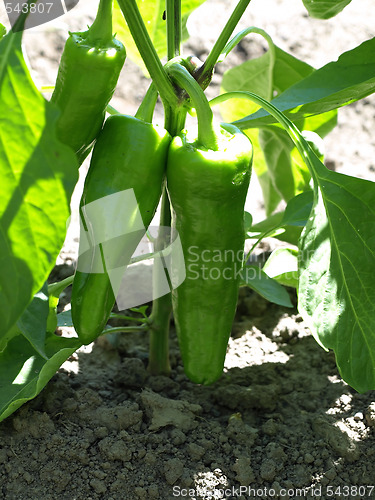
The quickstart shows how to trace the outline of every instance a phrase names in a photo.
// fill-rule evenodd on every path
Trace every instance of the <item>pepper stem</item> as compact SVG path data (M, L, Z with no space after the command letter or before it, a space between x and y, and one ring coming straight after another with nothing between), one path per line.
M152 123L153 115L158 95L158 93L155 84L152 82L149 87L144 98L134 117L149 123Z
M173 64L166 67L168 73L175 82L188 93L196 110L198 119L198 143L208 150L218 151L218 142L216 133L213 124L213 114L208 101L203 91L196 80L192 77L186 68L179 64Z
M173 86L170 81L159 58L154 46L149 35L142 17L139 10L136 0L118 0L118 4L123 14L135 43L146 67L152 79L156 86L164 105L168 105L175 106L177 102L177 98L174 92Z
M87 37L87 41L94 45L104 45L111 42L113 37L112 26L112 0L100 0L100 1L96 17L93 23L88 31Z

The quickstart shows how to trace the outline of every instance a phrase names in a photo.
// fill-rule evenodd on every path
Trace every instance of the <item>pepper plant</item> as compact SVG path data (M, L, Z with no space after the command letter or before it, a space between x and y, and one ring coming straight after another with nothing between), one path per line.
M152 374L169 374L168 341L172 312L186 374L194 382L208 384L220 379L240 286L248 286L279 305L292 306L284 284L297 288L298 309L320 346L334 350L341 377L360 393L375 388L375 183L333 172L323 165L318 142L336 126L337 109L375 92L375 39L370 39L318 70L278 48L273 39L258 26L235 33L236 27L251 0L240 0L204 62L181 52L188 15L205 0L166 0L165 6L152 0L101 0L95 22L86 32L70 34L63 53L53 95L49 101L35 85L23 56L21 45L25 22L37 3L29 1L14 25L0 40L0 226L0 421L38 394L61 365L74 351L103 334L147 330L150 344L148 367ZM144 306L114 313L112 309L118 297L114 281L127 289L127 267L143 257L132 257L147 228L155 259L153 291L167 275L168 292L155 293L149 317ZM56 283L47 283L65 238L71 196L78 179L78 167L92 150L92 155L80 206L81 226L80 251L75 275ZM125 47L129 55L147 71L151 84L135 117L124 114L109 105L125 60ZM246 36L261 34L269 45L267 54L230 69L223 75L220 94L209 102L204 92L210 84L216 65ZM252 168L260 180L268 218L256 225L244 208ZM266 235L291 243L289 248L276 249L261 270L248 264L249 254ZM302 0L310 15L324 20L339 13L351 0ZM55 313L61 292L73 283L71 312ZM152 236L150 225L160 200L160 226L171 230ZM164 111L164 128L153 125L153 113L159 95ZM55 333L56 326L74 326L78 336L68 338ZM187 113L196 116L197 131L185 127ZM219 104L224 124L214 122L212 107ZM176 241L183 251L177 256L170 251ZM124 326L109 326L109 319L124 320ZM243 253L245 238L253 243L249 253Z

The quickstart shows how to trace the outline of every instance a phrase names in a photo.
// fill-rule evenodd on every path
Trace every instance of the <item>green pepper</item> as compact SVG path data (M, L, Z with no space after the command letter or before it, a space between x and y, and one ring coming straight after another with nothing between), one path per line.
M79 337L84 344L90 343L101 334L107 322L115 301L115 297L108 272L108 260L111 261L110 269L126 266L154 215L160 198L165 177L167 153L171 138L165 130L137 118L124 115L114 115L107 119L95 145L81 200L81 211L89 236L101 232L111 231L111 227L119 220L125 220L127 229L125 237L121 235L114 240L98 244L94 241L89 251L79 257L72 290L72 315L73 323ZM114 201L110 206L110 219L98 217L90 219L87 207L91 203L122 192L133 189L143 224L143 232L139 230L136 214L132 207L128 210ZM103 270L98 273L97 263L103 261ZM80 258L84 259L83 272L80 263ZM87 268L87 262L92 266L91 270ZM108 223L108 228L102 226Z
M60 63L55 87L51 100L57 105L61 112L57 122L57 135L60 140L75 151L80 165L88 154L104 122L106 108L113 95L118 79L126 57L126 52L122 43L114 38L112 34L112 0L101 0L99 6L97 17L91 27L85 32L70 33L65 46Z
M191 380L197 383L210 384L219 378L223 369L227 346L236 309L243 257L244 239L244 206L250 179L252 160L252 148L250 140L236 126L225 124L218 128L212 126L212 114L202 102L195 102L198 116L198 139L194 134L183 132L173 139L168 153L167 172L167 185L173 209L173 224L180 237L185 259L186 277L183 283L172 292L173 314L185 372ZM172 69L171 74L182 87L187 76L182 67ZM186 89L192 98L194 87Z

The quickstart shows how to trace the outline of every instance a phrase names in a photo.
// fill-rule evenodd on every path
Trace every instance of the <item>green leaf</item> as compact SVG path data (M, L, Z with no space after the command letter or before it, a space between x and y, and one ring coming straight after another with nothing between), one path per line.
M36 294L31 302L21 316L17 322L17 329L23 334L40 356L44 358L46 357L45 350L45 342L47 323L47 319L49 315L49 300L47 283L45 283L41 290Z
M230 90L249 90L249 86L256 94L266 96L269 85L269 71L270 57L266 54L257 59L248 61L225 72L223 76L221 88L221 94ZM263 194L263 198L267 216L275 210L281 199L280 195L276 190L273 184L262 149L259 142L259 135L257 131L249 130L245 132L252 142L254 158L257 160L253 163L253 169L258 178ZM234 99L220 105L220 112L225 122L231 122L240 118L245 114L253 112L259 107L245 99Z
M312 190L301 193L289 201L285 209L282 221L282 225L287 225L304 227L305 226L310 215L312 209L314 196Z
M262 190L263 198L266 214L268 215L272 214L279 204L281 200L280 194L275 188L272 175L267 165L264 153L261 147L260 142L259 131L250 129L245 132L252 142L253 152L255 160L253 163L253 169L257 177Z
M274 45L275 60L271 60L270 51L256 59L251 59L237 66L226 71L223 76L221 86L221 93L232 91L251 91L262 97L267 98L275 92L280 93L284 91L299 81L314 73L314 68L302 61L287 53L278 47ZM230 122L238 120L247 114L255 112L260 107L246 99L234 99L220 104L220 111L225 121ZM273 67L269 66L273 63ZM271 92L269 90L271 84Z
M269 301L285 307L293 307L288 293L284 287L271 278L262 270L258 266L246 265L241 272L242 283L250 287L260 295Z
M345 8L352 0L303 0L304 5L309 13L310 16L315 18L322 19L327 19L331 18L335 16Z
M252 130L245 131L253 142L255 159L254 170L258 177L262 188L266 212L268 216L274 211L281 199L288 201L296 195L309 189L310 175L309 170L296 152L294 145L287 132L278 126L273 126L259 131L259 136ZM259 58L248 61L226 72L223 77L221 92L238 91L251 91L265 98L270 94L268 88L272 86L271 95L275 92L282 92L295 83L308 76L314 72L314 68L290 55L273 45L275 57L273 67L269 68L272 60L269 52ZM259 107L246 99L234 99L220 104L221 112L225 121L235 121ZM319 131L322 137L336 125L336 111L321 116L317 119L307 119L298 124L306 130Z
M167 53L166 21L162 19L165 9L165 1L156 0L137 0L137 4L148 32L158 54L161 60ZM145 71L144 64L125 21L122 13L117 1L115 1L113 11L113 29L117 38L123 42L126 48L128 57ZM206 0L182 0L181 4L182 22L182 31L185 39L188 39L188 32L186 28L186 23L188 18L193 11Z
M251 214L250 213L245 211L244 216L244 225L245 233L250 230L250 229L252 225L253 219Z
M265 237L273 237L297 246L301 232L301 228L305 226L312 210L313 198L313 192L310 190L296 196L289 201L284 212L278 212L257 223L252 225L247 231L248 238L254 238L261 239Z
M269 172L274 186L281 198L288 202L291 199L298 194L309 189L310 175L308 168L304 162L297 162L293 161L292 153L294 145L287 133L278 127L269 128L260 130L259 134L260 144L267 162Z
M375 37L353 49L342 54L337 61L329 63L289 88L272 100L272 104L285 113L292 121L327 112L363 98L375 92L375 75L374 71L375 61ZM268 124L275 123L276 119L262 109L253 114L235 122L238 127L243 129L263 127Z
M78 339L68 339L51 334L47 334L45 348L47 359L43 358L32 346L21 333L9 341L5 350L0 353L0 421L5 419L26 402L34 398L44 387L56 372L63 362L77 350L81 345Z
M275 46L276 56L273 74L273 89L279 94L283 92L296 83L312 74L315 70L312 66Z
M44 283L55 263L56 258L64 241L71 194L78 178L78 166L73 152L68 148L57 141L55 134L55 123L59 112L41 96L34 84L24 61L21 49L21 33L9 32L0 42L0 245L0 338L6 334Z
M286 286L297 288L298 286L298 252L296 249L284 248L279 248L274 250L263 267L263 271L271 278L272 278L280 284Z
M311 154L316 192L312 214L302 234L300 244L299 311L310 327L315 337L322 346L334 350L339 371L344 380L359 392L375 389L375 289L374 285L375 253L375 183L329 171L321 163L315 155Z

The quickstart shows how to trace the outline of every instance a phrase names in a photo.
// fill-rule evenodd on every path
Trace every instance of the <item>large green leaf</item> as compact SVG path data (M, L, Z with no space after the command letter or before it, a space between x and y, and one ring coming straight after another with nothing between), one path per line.
M352 0L302 0L311 17L314 17L320 19L327 19L331 18L335 16L345 8Z
M254 170L258 177L262 188L266 212L268 216L274 211L281 199L288 201L298 194L309 189L310 174L306 165L296 153L295 147L287 132L283 128L274 126L261 129L259 134L251 129L245 131L254 144ZM229 70L224 74L222 82L222 92L237 91L250 91L266 98L274 92L283 92L296 82L314 73L314 68L292 56L274 45L269 51L261 57L246 62ZM234 121L259 108L255 104L245 99L235 99L221 104L220 109L225 121ZM319 132L322 138L337 124L336 112L334 111L320 116L300 121L297 125L305 130ZM271 57L272 50L275 58Z
M268 52L260 57L246 62L224 73L221 88L221 92L226 92L230 90L250 90L266 98L269 92L270 84L272 92L272 82L269 81L272 76L272 71L269 66L272 62ZM275 188L261 147L259 141L258 131L249 130L247 134L252 142L255 161L253 165L254 171L258 178L262 190L266 213L269 215L275 210L281 199L280 195ZM245 114L254 112L258 107L247 100L237 99L223 103L220 107L221 114L225 122L231 122L241 117Z
M166 19L164 19L165 1L157 0L137 0L137 4L150 37L160 58L166 57L167 51ZM117 1L115 1L113 12L113 28L117 38L123 42L126 48L128 56L138 65L143 69L145 69L142 59L135 44ZM189 15L206 0L182 0L181 4L181 8L183 28L183 34L185 39L189 36L186 27L186 23Z
M241 271L242 284L245 284L269 301L285 307L293 307L288 293L284 287L275 280L271 278L262 270L259 267L251 265L246 265Z
M375 290L374 281L375 259L375 183L333 172L326 169L315 156L313 162L316 195L312 214L302 234L300 243L299 309L320 344L335 351L337 365L344 380L361 393L375 388Z
M59 337L51 333L47 334L45 346L46 358L42 357L32 346L22 334L20 334L9 341L5 350L0 353L0 421L2 421L20 407L24 403L32 399L41 391L64 361L79 348L81 344L78 339L71 339Z
M74 153L68 148L57 141L55 133L55 122L59 112L42 97L34 85L22 55L21 44L21 33L9 33L0 41L0 246L0 337L4 336L15 323L37 291L41 289L51 270L65 238L70 199L73 189L78 177L78 169Z
M310 173L305 163L293 161L292 153L294 145L287 133L282 129L278 127L269 128L260 130L259 135L260 144L267 162L268 167L273 184L279 195L287 202L298 194L309 189Z
M41 290L36 294L31 302L18 320L17 323L17 329L23 334L33 347L42 357L46 357L44 348L46 333L47 321L49 313L49 301L47 283L45 283Z
M309 190L298 195L291 199L283 212L277 212L268 217L264 220L254 224L246 230L247 237L251 239L262 239L266 237L273 237L297 246L302 229L306 224L312 209L313 199L313 192Z
M337 61L329 63L289 88L272 100L272 104L285 113L292 121L327 112L363 98L375 92L375 37L353 49L342 54ZM260 110L253 114L235 122L240 129L257 128L278 121L264 110Z

